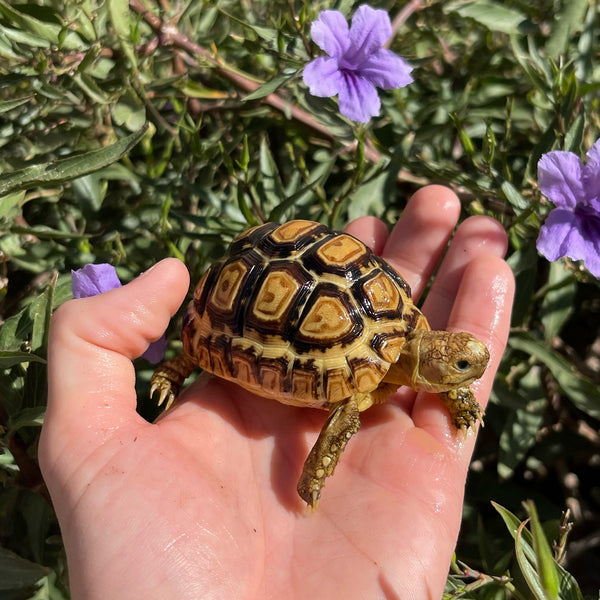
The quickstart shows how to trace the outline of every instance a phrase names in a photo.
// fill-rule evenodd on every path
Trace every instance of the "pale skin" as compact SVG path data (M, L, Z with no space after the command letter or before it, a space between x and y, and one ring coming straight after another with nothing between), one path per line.
M152 425L137 415L132 358L142 355L149 342L158 338L183 300L190 284L184 264L169 258L128 285L93 298L65 303L54 315L50 336L48 409L39 448L40 463L61 524L74 598L253 599L339 598L440 599L460 526L464 484L476 436L456 433L438 396L402 389L387 402L361 414L362 428L346 449L334 476L328 479L317 510L311 515L296 494L296 483L304 461L327 415L324 411L292 407L256 397L227 382L203 376L183 392L174 406ZM485 407L507 337L514 286L512 274L503 259L507 239L500 224L486 217L472 217L458 228L423 308L433 328L471 332L489 347L491 358L487 371L473 386L478 402ZM390 236L381 222L365 216L346 228L393 264L410 284L417 299L441 259L460 213L459 201L449 189L430 185L415 194Z

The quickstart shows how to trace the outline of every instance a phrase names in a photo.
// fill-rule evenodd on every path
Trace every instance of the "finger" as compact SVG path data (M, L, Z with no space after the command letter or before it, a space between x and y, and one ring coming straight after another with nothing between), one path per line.
M82 450L96 446L124 425L141 422L136 413L135 374L131 360L144 352L150 343L160 337L185 296L190 280L185 267L179 260L166 259L127 285L94 297L69 301L60 307L53 316L50 330L48 360L48 403L40 450L40 457L60 455L62 449L76 461Z
M471 261L464 270L464 274L456 293L456 298L448 320L448 329L455 331L468 331L486 344L490 353L490 360L484 375L471 386L479 403L485 410L497 370L505 348L509 333L511 312L515 288L514 277L510 268L501 258L488 254L482 254ZM436 437L449 443L456 439L446 411L442 409L440 399L434 394L419 394L413 410L413 418L417 426L426 429ZM470 436L464 447L464 454L468 459L473 447L475 436Z
M368 216L364 216L356 219L348 224L345 231L362 241L366 245L377 255L380 255L383 251L384 246L388 237L388 233L386 225L380 220L374 217Z
M437 185L423 187L413 195L398 222L389 236L383 252L383 257L394 266L411 287L414 299L419 297L438 264L450 238L460 214L460 201L450 189Z
M475 216L464 221L458 228L436 276L426 300L423 305L423 311L427 316L432 329L444 329L466 268L475 257L486 255L503 257L507 248L507 236L501 224L497 221L491 218L483 216Z

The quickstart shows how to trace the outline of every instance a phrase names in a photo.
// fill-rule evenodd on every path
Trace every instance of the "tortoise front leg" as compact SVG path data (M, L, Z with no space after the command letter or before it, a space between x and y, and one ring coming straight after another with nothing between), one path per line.
M468 387L439 393L440 398L444 403L450 414L451 420L454 426L466 434L469 428L473 428L478 420L483 424L483 419L484 411L476 400L472 390Z
M349 440L360 429L360 420L357 396L350 398L332 406L327 419L323 426L316 442L305 461L302 474L297 485L297 490L300 496L312 509L316 509L320 494L326 478L332 475Z

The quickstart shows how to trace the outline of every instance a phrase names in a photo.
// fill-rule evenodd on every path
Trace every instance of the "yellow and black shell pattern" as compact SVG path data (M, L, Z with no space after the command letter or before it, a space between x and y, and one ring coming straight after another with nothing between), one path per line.
M252 228L234 239L226 255L208 269L197 286L183 321L182 334L184 351L204 369L260 395L291 405L323 407L340 401L358 392L369 392L376 389L392 364L397 361L406 335L416 327L427 327L424 317L411 301L409 286L391 266L350 234L332 231L318 222L295 220L283 224L269 223Z

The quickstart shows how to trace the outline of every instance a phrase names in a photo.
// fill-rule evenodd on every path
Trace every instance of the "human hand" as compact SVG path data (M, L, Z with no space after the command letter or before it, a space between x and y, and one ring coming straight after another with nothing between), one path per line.
M440 599L460 524L464 484L475 437L457 435L438 396L402 389L386 403L361 414L362 429L348 446L334 476L328 482L316 512L308 515L295 491L302 464L326 417L326 411L290 407L257 397L228 382L203 375L181 394L175 406L151 425L137 414L132 359L142 354L150 341L159 338L189 287L187 273L181 262L169 258L127 285L95 297L67 302L54 315L50 336L48 408L40 442L39 460L62 528L74 598L343 598ZM499 223L485 217L470 217L458 228L423 307L433 328L468 331L487 344L492 358L485 375L473 385L478 401L485 407L507 337L514 285L512 275L503 259L507 239ZM456 196L446 188L431 185L415 194L389 238L382 223L366 216L346 228L393 264L412 287L414 299L418 299L445 250L461 210Z

